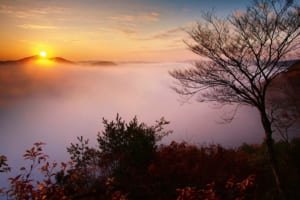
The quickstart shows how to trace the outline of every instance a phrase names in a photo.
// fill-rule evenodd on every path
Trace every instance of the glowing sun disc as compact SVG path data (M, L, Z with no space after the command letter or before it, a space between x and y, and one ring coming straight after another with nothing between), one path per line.
M41 51L39 54L40 56L45 58L47 55L48 54L44 51Z

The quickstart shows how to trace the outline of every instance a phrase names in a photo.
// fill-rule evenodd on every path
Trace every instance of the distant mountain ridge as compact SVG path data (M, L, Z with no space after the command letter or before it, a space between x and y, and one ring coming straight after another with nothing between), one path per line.
M77 64L74 62L61 57L55 57L48 59L57 63L72 64Z
M80 64L94 66L113 66L117 65L117 63L110 61L79 61L78 63Z
M44 58L39 57L41 56L35 55L33 56L31 56L23 58L16 60L12 60L0 61L0 64L25 64L34 62L40 60L47 60L52 61L56 63L65 64L75 64L75 62L71 61L61 57Z
M13 60L8 62L24 63L31 62L32 62L40 58L38 57L40 56L35 55L35 56L26 57L15 61Z
M46 60L51 61L55 63L62 64L81 64L91 66L113 66L118 65L114 62L110 61L100 61L102 60L96 61L83 61L75 62L61 57L43 58L37 55L35 55L33 56L26 57L16 60L8 60L0 61L0 65L11 64L28 64L41 60Z

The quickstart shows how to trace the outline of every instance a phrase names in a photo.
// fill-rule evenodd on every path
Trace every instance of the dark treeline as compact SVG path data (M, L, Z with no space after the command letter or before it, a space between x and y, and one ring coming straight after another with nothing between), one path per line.
M275 183L270 168L265 144L257 145L244 144L237 148L225 148L216 144L198 146L185 143L172 142L168 145L158 145L158 141L171 132L163 130L168 123L163 119L159 120L153 127L137 121L137 117L127 123L118 116L115 121L102 120L105 128L97 137L98 147L89 147L89 141L82 137L78 137L78 142L70 145L67 150L70 155L70 161L61 163L50 162L48 156L43 151L44 143L40 142L34 144L32 148L26 151L23 157L30 164L26 166L20 166L20 174L9 179L10 187L0 190L2 197L9 199L172 199L185 200L208 199L276 199L278 196ZM276 153L280 161L280 168L283 174L285 186L289 199L300 199L300 193L298 189L299 184L300 154L300 139L294 138L291 142L275 142ZM5 156L1 156L0 163L0 172L4 173L10 170ZM42 178L34 179L40 173Z

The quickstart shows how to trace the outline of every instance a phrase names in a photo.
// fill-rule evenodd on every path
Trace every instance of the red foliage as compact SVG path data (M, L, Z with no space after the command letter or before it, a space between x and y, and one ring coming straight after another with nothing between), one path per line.
M149 165L138 168L134 167L126 168L126 173L121 176L109 176L105 174L101 174L101 171L96 171L91 174L85 169L89 169L95 165L95 170L102 170L100 162L98 167L96 166L97 162L84 162L85 165L77 165L71 162L59 164L55 162L49 162L49 156L43 153L43 149L44 143L35 143L32 148L26 151L24 155L24 160L29 161L29 165L20 167L20 174L9 179L10 183L10 189L5 191L0 191L0 193L6 193L10 199L125 199L170 199L185 200L212 199L216 200L221 199L252 199L256 198L272 187L264 182L263 170L259 168L264 164L254 160L259 158L257 156L258 149L245 145L239 149L226 149L218 145L200 146L190 145L186 143L179 143L173 142L169 145L163 145L158 148L149 159ZM88 154L94 160L95 156L97 161L102 159L101 154ZM32 175L39 177L38 173L44 177L40 180L34 180ZM253 164L253 160L257 163Z
M228 180L242 179L250 174L254 173L254 169L251 168L248 161L249 157L244 153L231 149L225 149L219 145L214 145L198 147L193 145L189 145L185 143L179 143L173 142L169 145L160 147L156 154L154 162L148 166L148 171L149 175L155 183L166 190L175 195L175 189L191 185L183 191L185 193L195 186L202 188L207 187L207 183L214 183L214 187L218 193L222 193L226 190L225 185Z
M43 147L46 143L38 142L33 145L31 149L27 150L23 156L24 160L28 160L31 162L29 167L22 166L20 169L21 173L15 177L9 178L10 184L10 189L6 192L11 198L18 199L47 199L51 198L67 199L67 198L64 194L64 188L56 185L55 184L54 176L56 175L57 167L58 164L56 162L50 163L48 161L49 156L43 153ZM38 172L44 177L42 181L32 179L32 175ZM67 167L67 163L61 163L61 170L65 171Z

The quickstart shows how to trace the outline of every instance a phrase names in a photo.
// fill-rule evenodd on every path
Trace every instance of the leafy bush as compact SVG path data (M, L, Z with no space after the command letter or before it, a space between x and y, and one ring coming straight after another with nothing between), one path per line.
M64 163L50 162L48 155L43 152L44 143L40 142L35 143L32 148L28 149L23 156L24 160L30 163L26 166L20 167L20 173L9 179L10 187L6 190L0 188L0 194L8 199L118 199L155 199L159 200L168 199L188 200L209 199L276 199L275 184L268 166L265 144L259 145L244 144L235 149L223 147L219 145L196 146L185 143L172 142L168 145L157 145L157 141L171 132L164 130L164 126L168 124L163 118L153 126L148 126L143 123L139 123L136 117L127 123L117 115L115 121L109 122L103 118L104 131L97 135L98 147L93 149L88 145L90 141L78 136L78 143L72 143L67 149L70 155L70 162ZM299 139L293 139L290 143L282 142L277 142L275 146L285 180L288 194L291 199L300 197L298 189L300 169L299 159L300 145ZM0 172L6 172L10 170L5 156L0 156Z

